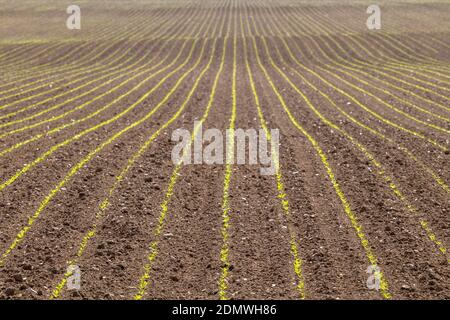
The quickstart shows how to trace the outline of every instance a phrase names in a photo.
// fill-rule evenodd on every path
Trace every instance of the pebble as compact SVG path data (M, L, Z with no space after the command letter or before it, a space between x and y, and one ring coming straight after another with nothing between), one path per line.
M408 285L402 285L401 288L402 290L409 291L413 291L414 289Z
M28 264L24 264L23 267L24 270L31 271L33 269L32 265Z
M13 296L15 294L15 290L12 288L8 288L5 290L5 294L8 296Z
M22 275L18 274L15 274L13 277L13 279L17 282L23 282L23 278Z

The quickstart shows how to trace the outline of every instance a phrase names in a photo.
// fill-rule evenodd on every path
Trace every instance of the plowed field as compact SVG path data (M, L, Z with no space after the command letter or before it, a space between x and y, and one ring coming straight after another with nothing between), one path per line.
M369 31L366 25L368 1L223 0L117 1L79 1L82 22L80 31L66 29L68 1L1 1L0 9L0 298L30 299L450 299L450 2L381 1L382 29ZM280 129L279 164L274 175L261 175L259 165L177 165L171 160L173 130L181 127L193 131L194 121L200 121L204 129ZM68 290L72 264L81 270L81 290ZM377 288L368 287L368 268L376 269Z

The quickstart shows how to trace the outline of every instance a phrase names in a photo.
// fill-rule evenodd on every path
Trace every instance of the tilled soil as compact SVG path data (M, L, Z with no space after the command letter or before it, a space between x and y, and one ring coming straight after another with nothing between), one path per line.
M66 30L62 5L52 0L41 6L31 1L16 3L1 1L0 38L0 299L437 299L450 299L450 185L450 103L450 44L449 3L390 2L382 5L383 29L369 32L365 24L367 5L328 1L315 2L210 0L189 2L111 2L105 14L101 2L92 1L82 5L82 30ZM194 122L203 119L202 130L218 129L224 137L228 128L280 130L278 168L274 175L261 175L261 165L248 164L249 145L245 146L246 164L189 164L178 166L170 158L176 143L170 138L176 129L194 130ZM66 271L75 264L81 272L79 290L69 287L75 275ZM371 267L379 271L381 287L369 281Z

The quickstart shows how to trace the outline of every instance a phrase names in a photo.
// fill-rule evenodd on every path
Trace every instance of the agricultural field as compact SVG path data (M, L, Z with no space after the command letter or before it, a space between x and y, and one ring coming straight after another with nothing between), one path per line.
M17 1L0 0L0 299L450 299L450 1L379 1L382 28L371 30L367 25L369 1L295 0L173 0ZM261 165L234 162L189 164L173 161L173 131L182 128L193 133L189 146L201 132L212 128L221 131L253 128L267 136L275 166L274 174L261 174ZM67 7L74 3L81 8L81 29L66 27ZM226 144L227 158L234 155L234 143ZM79 277L79 288L70 288L76 273ZM272 129L279 129L279 142L272 134Z

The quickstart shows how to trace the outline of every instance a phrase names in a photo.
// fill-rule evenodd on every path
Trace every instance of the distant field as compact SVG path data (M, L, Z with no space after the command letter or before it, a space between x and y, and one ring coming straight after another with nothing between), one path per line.
M368 30L366 9L372 1L271 1L267 0L77 1L81 9L81 30L66 29L68 1L0 1L0 299L296 299L450 299L450 1L380 1L382 30ZM175 165L171 159L173 130L181 127L193 131L194 121L201 121L203 129L256 128L280 130L279 161L275 175L263 176L256 165ZM81 269L81 290L66 289L72 275L67 268L75 265ZM367 287L368 268L377 269L378 289Z

